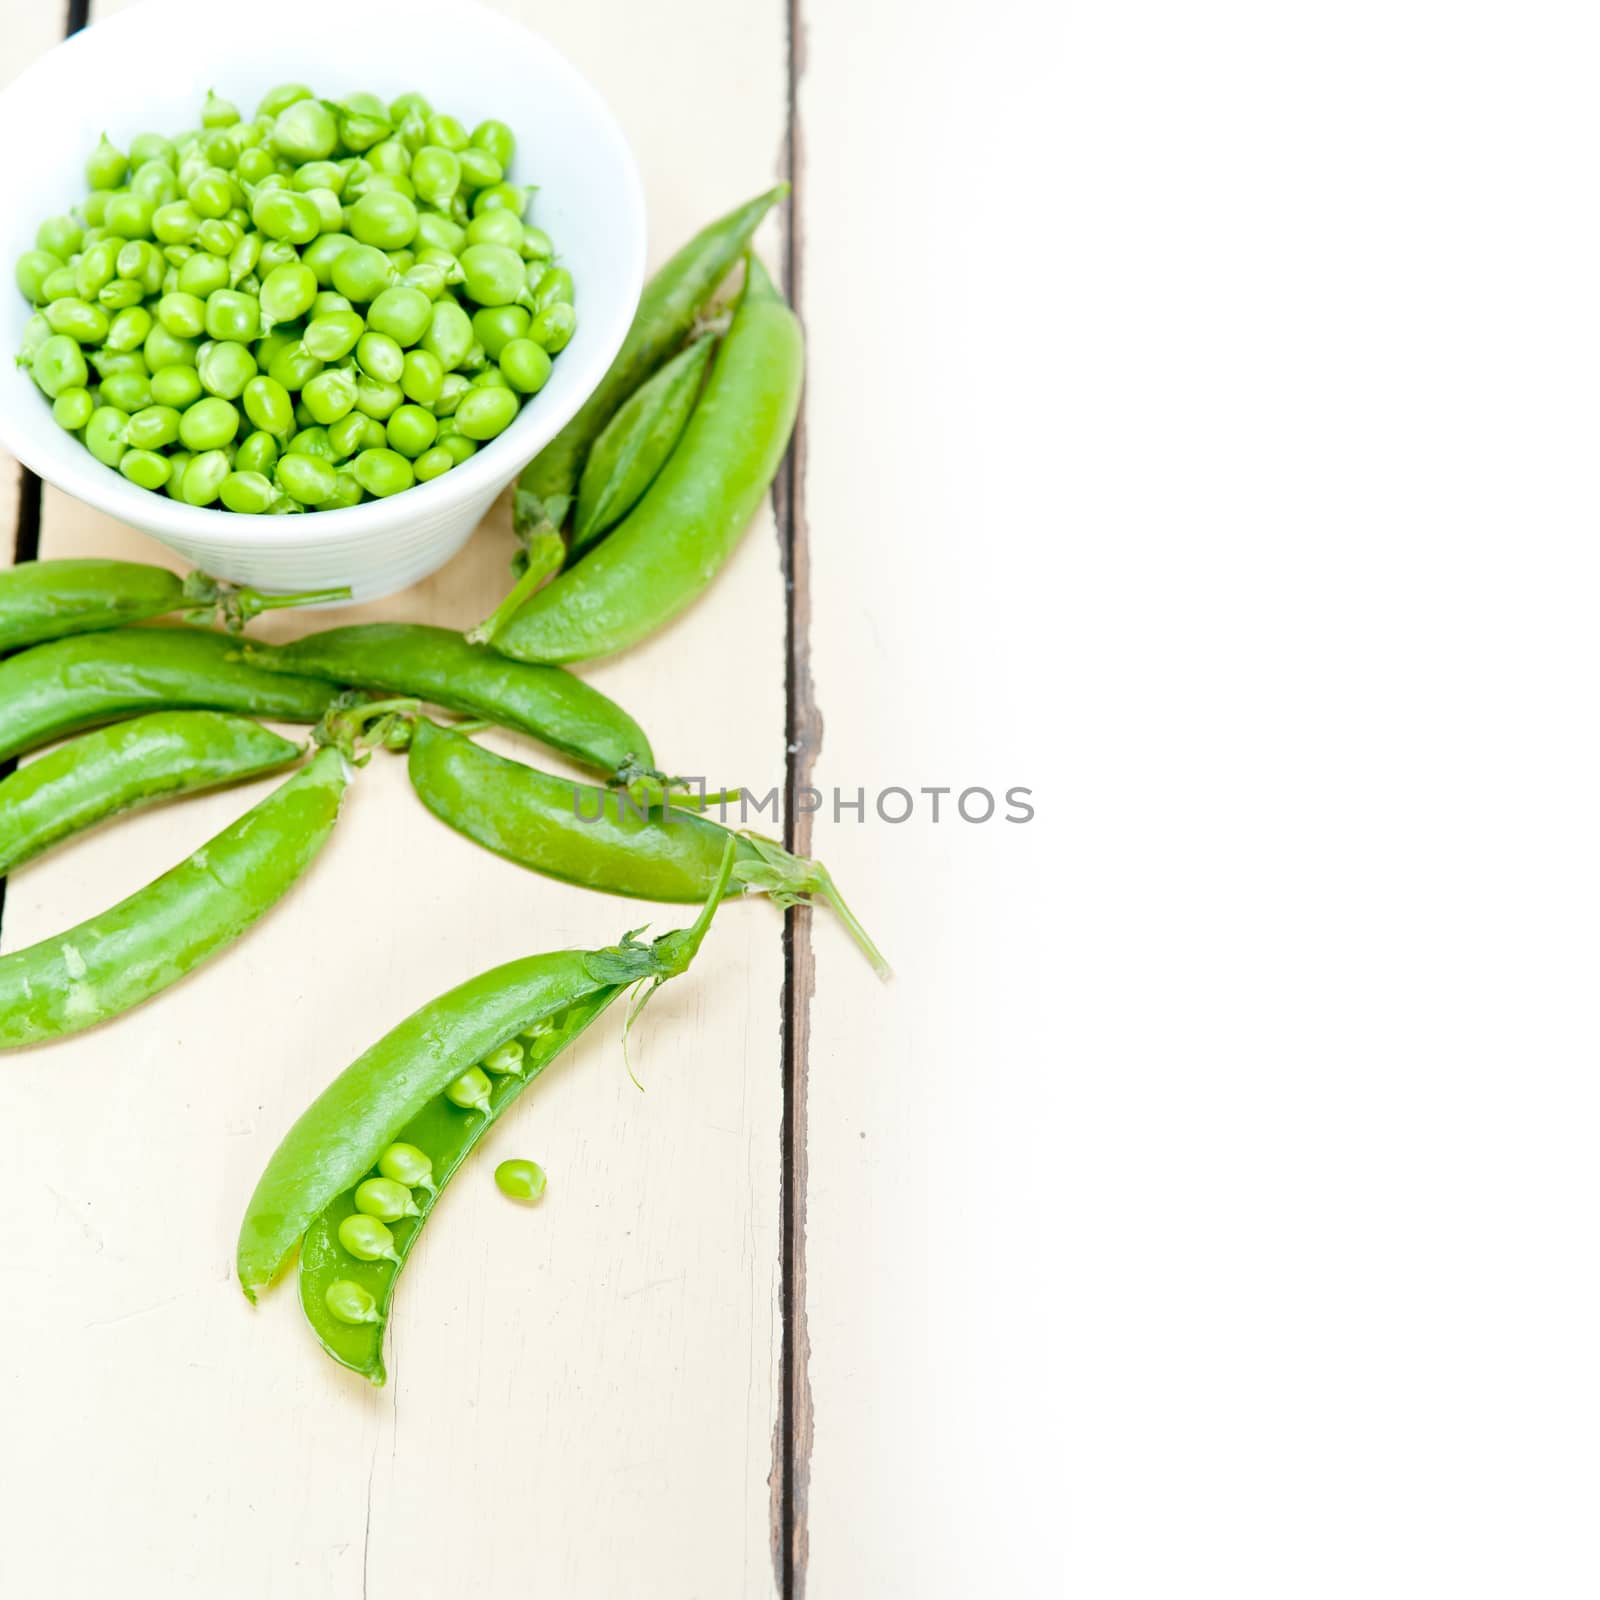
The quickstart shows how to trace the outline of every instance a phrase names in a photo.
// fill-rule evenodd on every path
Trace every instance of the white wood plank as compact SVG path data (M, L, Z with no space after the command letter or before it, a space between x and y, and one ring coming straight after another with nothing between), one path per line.
M984 7L982 20L901 0L807 0L800 110L803 288L811 348L804 495L811 565L811 660L823 729L814 782L829 796L813 840L897 969L891 986L879 986L830 918L812 918L818 977L810 1011L805 1256L813 1445L800 1505L809 1595L955 1600L968 1595L1056 1595L1051 1552L1063 1512L1053 1479L1055 1283L1041 1220L1049 1212L1052 1081L1047 1017L1067 986L1048 927L1063 899L1051 868L1066 797L1053 717L1035 720L1052 695L1042 659L1058 645L1050 488L1066 442L1052 436L1050 276L1056 267L1048 163L1058 153L1041 122L1060 55L1039 37L1046 10L1014 0ZM1030 825L960 822L950 793L936 825L923 786L1008 788L1034 786L1041 817ZM892 826L874 813L873 796L893 785L916 797L912 820ZM866 822L831 812L833 790L868 794ZM997 263L1026 267L1002 283Z
M231 1247L244 1201L277 1138L331 1073L426 997L515 953L611 940L641 921L676 926L681 912L594 896L521 873L448 833L409 795L401 763L379 758L361 776L335 841L292 898L234 950L140 1012L87 1037L8 1062L0 1081L0 1121L14 1131L13 1201L0 1224L6 1365L30 1380L7 1409L0 1589L22 1593L158 1583L170 1595L344 1597L360 1593L747 1596L771 1591L768 1497L777 1372L780 917L762 903L729 908L690 980L665 990L634 1036L642 1096L625 1075L615 1027L602 1029L521 1103L462 1177L409 1270L391 1330L390 1387L373 1393L330 1365L308 1340L289 1285L252 1313L230 1278ZM522 5L617 105L644 168L657 261L703 221L772 181L785 123L783 9L704 0L670 13L609 1L584 8ZM667 764L765 788L783 778L783 594L774 526L765 514L711 597L666 635L587 675L639 715ZM87 838L15 877L7 910L8 948L94 912L192 848L241 810L256 790L203 798ZM511 540L502 504L460 559L424 587L339 619L381 615L468 625L502 592ZM158 546L48 490L43 554L118 553L162 560ZM551 1174L545 1204L525 1212L494 1191L492 1165L514 1152L536 1157ZM69 1507L97 1504L97 1537L83 1540ZM265 633L292 637L312 621L278 616Z

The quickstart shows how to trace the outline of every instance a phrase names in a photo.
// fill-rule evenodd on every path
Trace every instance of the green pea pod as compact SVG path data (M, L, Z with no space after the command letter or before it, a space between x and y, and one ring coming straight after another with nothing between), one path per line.
M733 863L731 850L696 923L646 944L629 934L617 945L601 951L566 951L524 958L474 978L423 1006L343 1071L294 1124L268 1162L242 1220L237 1257L238 1282L251 1301L278 1276L298 1242L300 1249L300 1295L313 1332L334 1360L383 1384L382 1338L398 1273L444 1186L490 1125L551 1060L636 983L655 987L686 970L705 936ZM385 1218L392 1230L393 1258L369 1260L352 1255L340 1238L340 1225L358 1209L357 1194L397 1142L421 1152L429 1172L423 1194L411 1202L415 1214ZM475 1110L464 1108L448 1091L483 1061L496 1076ZM507 1070L506 1047L515 1040L515 1070ZM341 1317L329 1307L330 1290L347 1314Z
M345 685L412 697L526 733L607 777L649 769L654 758L644 732L621 707L574 676L559 669L514 663L493 651L471 644L452 630L418 624L373 623L328 630L285 646L246 646L245 661L269 671L301 674Z
M690 604L708 585L744 533L773 480L787 448L798 409L804 366L804 341L799 322L753 255L739 304L683 438L645 496L605 540L529 600L492 635L495 649L524 662L561 663L607 655L638 642Z
M572 783L488 751L456 731L419 719L412 730L408 769L414 789L427 808L453 829L506 859L550 877L600 891L656 902L700 902L710 891L729 840L736 850L729 893L763 892L781 906L821 902L833 908L881 977L889 977L889 965L841 896L823 864L794 855L755 834L737 834L713 820L677 805L644 805L619 790Z
M520 533L528 533L543 520L558 529L564 522L591 446L629 396L679 348L701 311L745 251L762 219L788 192L788 184L780 184L705 227L666 262L645 287L623 346L602 380L579 411L519 477L515 511Z
M572 544L573 554L580 553L618 522L644 494L679 442L697 401L715 340L708 336L694 341L633 394L615 415L591 450L580 480Z
M189 613L188 620L199 622L207 612L234 633L260 612L287 607L350 599L348 588L270 597L193 572L183 578L163 568L140 563L91 559L60 559L24 562L0 572L0 654L71 634L105 630L181 611Z
M293 722L316 723L335 700L335 687L314 677L291 677L242 662L237 641L205 630L176 627L134 627L53 640L0 661L0 761L80 729L156 709L210 709Z
M302 748L247 719L204 711L156 712L89 733L59 746L0 781L0 877L75 834L109 818L168 798L238 782L281 768L301 756Z
M75 1033L121 1014L167 988L239 937L286 893L317 854L334 826L351 769L344 753L330 748L182 863L109 910L60 935L0 957L0 1049L20 1047Z

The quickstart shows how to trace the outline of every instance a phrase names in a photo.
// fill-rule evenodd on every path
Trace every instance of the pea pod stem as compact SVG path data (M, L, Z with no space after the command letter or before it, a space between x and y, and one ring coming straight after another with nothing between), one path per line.
M281 595L263 593L253 588L238 586L197 571L184 578L184 597L194 605L185 615L185 621L199 624L211 619L230 633L238 633L258 615L277 610L347 602L353 597L348 585Z
M526 566L514 586L491 614L469 631L465 636L470 644L489 644L501 626L547 581L560 570L566 558L566 544L560 533L548 525L531 530L526 539Z

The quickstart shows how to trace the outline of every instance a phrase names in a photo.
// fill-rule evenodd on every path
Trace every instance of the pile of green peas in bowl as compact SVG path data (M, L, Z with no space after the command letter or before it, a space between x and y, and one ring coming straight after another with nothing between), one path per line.
M16 266L16 285L34 307L18 358L51 403L55 420L132 483L193 506L256 514L346 508L441 476L507 428L527 399L541 389L576 328L573 281L544 231L523 221L530 193L507 180L516 146L510 127L490 118L469 129L413 92L386 103L369 93L322 101L300 83L269 90L250 119L212 91L196 129L173 138L144 132L122 152L104 134L85 164L89 194L70 212L46 219Z

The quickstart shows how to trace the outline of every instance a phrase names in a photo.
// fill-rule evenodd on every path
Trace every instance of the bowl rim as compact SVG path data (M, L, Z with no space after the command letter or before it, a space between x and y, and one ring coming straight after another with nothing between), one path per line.
M181 539L198 539L243 550L358 538L408 522L432 519L474 496L495 494L571 420L611 366L626 337L643 287L647 255L647 217L641 175L632 149L606 99L543 34L473 0L451 0L452 26L482 26L531 48L547 72L565 76L572 96L588 104L593 124L591 135L606 146L622 178L619 200L624 210L613 222L625 291L586 352L587 377L573 386L566 409L537 416L534 403L526 403L510 426L444 475L393 495L351 507L315 512L313 525L302 516L235 512L220 508L190 506L133 484L89 454L80 440L71 440L82 461L48 462L34 447L34 433L0 405L0 443L41 479L121 522ZM87 51L113 48L123 32L195 11L204 0L144 0L57 42L0 91L0 111L26 98L34 79ZM385 11L427 13L432 0L388 0ZM315 13L320 0L278 0L281 7Z

